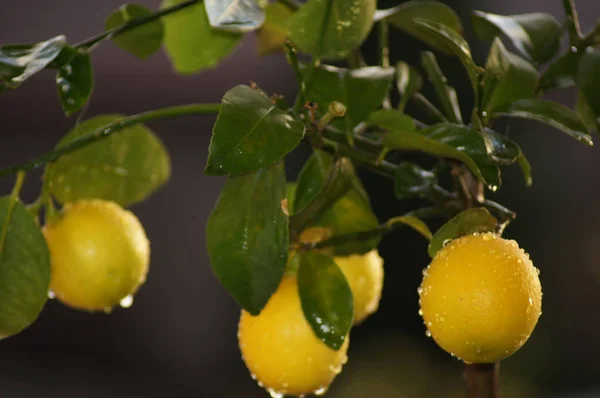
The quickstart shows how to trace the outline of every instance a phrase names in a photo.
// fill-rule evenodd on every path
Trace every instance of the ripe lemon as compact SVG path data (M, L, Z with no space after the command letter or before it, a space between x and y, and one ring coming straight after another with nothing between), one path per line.
M381 296L383 285L384 270L383 269L383 260L379 255L377 250L373 250L363 255L354 255L342 257L335 257L334 260L344 274L352 292L354 301L354 323L355 325L360 323L377 310Z
M74 308L91 311L102 310L108 311L122 300L126 303L145 280L148 271L150 251L149 242L142 226L134 214L124 209L115 203L102 200L83 200L65 205L60 218L44 227L43 231L49 247L51 259L51 272L50 289L60 301Z
M238 332L239 346L246 365L254 378L274 396L281 395L292 395L297 396L314 393L323 393L340 371L347 358L348 337L342 347L337 351L330 348L317 338L304 316L301 306L296 278L292 276L284 276L278 288L259 315L254 316L242 310Z
M537 270L526 253L512 240L506 240L492 233L485 233L458 238L440 250L424 273L422 284L419 289L421 312L428 331L440 347L468 363L489 363L499 361L513 354L526 342L533 330L541 313L542 292Z

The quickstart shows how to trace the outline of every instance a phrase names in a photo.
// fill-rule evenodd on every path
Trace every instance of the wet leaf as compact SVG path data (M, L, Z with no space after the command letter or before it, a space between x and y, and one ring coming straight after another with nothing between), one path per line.
M378 126L383 129L391 131L415 131L416 127L412 118L400 111L391 109L381 109L373 112L366 121L370 124Z
M158 19L144 24L121 34L111 39L117 46L133 55L139 59L144 60L159 50L162 44L164 36L164 28L162 20ZM152 14L151 10L144 6L135 4L124 4L111 14L105 21L105 30L111 30L121 26L129 21L146 17Z
M209 20L210 26L214 28L236 32L248 32L259 28L265 22L265 13L254 0L204 0L204 2Z
M394 180L395 194L398 199L402 199L406 198L415 197L431 191L432 187L437 183L437 176L431 172L423 169L419 166L410 162L401 162L398 165Z
M577 85L585 97L588 105L595 115L600 115L600 99L598 95L600 91L600 80L598 77L598 72L600 69L600 51L596 50L591 52L587 52L582 58L577 73Z
M462 117L460 107L455 89L447 84L447 79L442 72L434 54L430 52L423 52L421 56L422 64L426 72L430 82L434 88L438 99L441 105L443 113L444 113L450 122L457 123L462 123Z
M565 54L557 58L550 64L540 79L540 89L547 90L565 88L575 86L577 71L583 53L570 51Z
M56 80L59 99L66 115L69 116L83 107L91 95L93 88L93 77L91 61L89 54L75 50L73 57L66 63L58 68Z

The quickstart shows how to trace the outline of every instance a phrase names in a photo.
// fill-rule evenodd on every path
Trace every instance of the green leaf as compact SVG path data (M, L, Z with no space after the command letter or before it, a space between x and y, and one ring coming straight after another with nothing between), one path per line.
M412 118L400 111L391 109L381 109L370 114L367 120L368 123L390 131L416 131L416 127Z
M590 132L598 132L598 124L599 126L598 118L593 111L589 105L585 95L580 91L578 94L575 109L578 115L582 122Z
M165 36L164 40L167 53L176 71L181 74L190 74L204 69L216 67L220 61L231 53L241 41L243 34L215 30L210 27L204 5L199 1L197 4L162 18L165 30ZM161 9L171 7L184 2L186 0L162 0Z
M333 162L332 156L325 152L320 150L314 150L312 154L304 165L298 177L294 203L294 213L304 210L310 202L312 202L322 189L325 184Z
M408 214L406 215L394 217L388 220L387 224L396 224L401 223L406 225L410 227L419 233L424 237L429 240L431 240L433 235L426 223L419 218L412 215Z
M394 77L394 68L369 67L354 69L345 69L328 66L315 68L312 78L306 87L306 95L307 99L316 103L321 114L326 114L330 102L337 101L345 105L347 109L346 115L342 118L338 118L333 121L332 125L345 131L350 130L368 117L375 109L379 108L388 94Z
M366 38L373 24L373 17L376 7L376 0L310 0L293 15L289 22L289 36L292 42L302 51L308 53L317 58L339 59L344 57L353 50L358 48Z
M546 90L565 88L575 86L578 66L583 55L583 52L574 52L570 51L565 54L555 59L548 67L542 76L540 82L540 90Z
M290 218L290 227L292 231L299 232L305 227L316 220L335 203L345 195L352 187L352 181L354 177L354 170L349 159L345 158L339 158L329 169L326 178L322 181L321 188L315 193L310 195L310 190L298 191L302 195L297 196L298 200L296 203L295 215ZM298 183L299 190L307 185L301 178ZM305 179L308 173L302 173L301 177ZM305 199L308 195L313 196L309 201Z
M144 24L121 34L111 39L117 46L133 55L139 59L144 60L159 50L162 44L164 36L164 28L162 20L158 19ZM111 30L117 28L132 20L147 17L153 12L144 6L135 4L125 4L108 16L105 22L105 30Z
M592 147L593 143L588 130L579 117L573 110L559 103L537 99L525 99L513 103L503 108L497 110L493 117L501 116L512 117L534 120L544 123L560 130L579 141Z
M288 215L293 215L294 213L295 203L295 199L297 187L297 183L293 182L286 184L286 195L287 203Z
M496 218L490 214L488 210L484 208L473 208L465 211L454 217L441 227L434 235L429 245L428 250L429 255L433 258L440 249L448 242L462 236L478 233L494 231L497 226L498 222Z
M265 12L265 21L261 28L256 31L258 52L261 56L272 54L283 50L283 46L287 39L287 23L295 11L286 5L280 2L275 2L267 5Z
M0 83L8 88L14 89L30 77L47 67L59 54L66 45L66 40L64 36L57 36L46 41L35 44L21 44L0 46Z
M26 208L18 199L6 196L0 199L0 338L4 338L18 333L32 324L36 319L45 305L47 299L50 277L50 258L44 237L30 212Z
M302 252L300 256L300 266L298 272L298 286L302 309L306 318L317 337L329 347L335 350L339 350L347 339L353 320L354 314L352 293L344 275L332 258L317 252Z
M265 13L254 0L204 0L205 5L210 24L214 28L236 32L248 32L259 28L265 22Z
M396 80L397 88L401 96L400 102L397 108L403 112L410 98L422 88L423 80L418 70L404 62L397 62L396 69Z
M69 154L64 155L51 166L50 181L51 192L62 204L82 199L99 198L116 202L123 206L128 206L142 201L169 180L171 170L168 152L158 137L142 124L137 124ZM78 125L64 136L56 147L59 148L82 136L123 118L123 115L102 115L87 120Z
M529 162L523 153L521 153L521 154L517 160L518 164L521 169L525 182L526 186L528 187L532 185L532 177L531 166Z
M552 15L545 13L535 13L505 16L478 11L474 11L472 20L474 29L477 36L484 40L492 40L501 33L508 37L519 52L528 59L539 64L547 62L555 56L559 50L562 32L561 25Z
M473 146L477 143L472 134L468 136L453 135L449 136L442 136L448 128L464 128L468 132L467 128L463 126L440 124L420 131L423 134L411 132L392 132L386 135L383 140L384 147L396 150L419 151L438 157L455 159L465 164L473 173L478 179L485 183L491 190L496 190L500 183L499 173L496 166L491 163L487 156L486 149ZM426 136L429 132L434 138L430 138ZM473 155L477 155L477 162L472 157ZM481 146L485 147L480 137L481 142ZM438 130L440 137L437 137Z
M431 191L432 187L437 183L437 176L431 172L423 169L414 163L408 162L401 162L398 165L394 178L395 195L399 199L414 197Z
M538 83L538 74L536 69L528 62L514 54L507 51L500 39L495 39L487 59L485 71L483 77L483 96L481 106L484 112L490 115L494 110L507 105L518 100L533 97Z
M600 99L598 95L600 88L600 79L598 79L598 71L600 71L600 51L596 50L591 52L587 52L582 58L577 73L577 85L585 97L590 108L596 115L600 115Z
M462 123L462 117L460 107L455 89L447 84L447 79L442 72L434 54L430 52L423 52L421 56L422 64L428 76L430 82L433 86L444 113L449 121L456 123Z
M440 51L447 53L453 53L444 45L440 45L439 41L423 33L416 22L416 18L423 18L446 26L459 34L462 34L463 28L460 19L453 9L447 5L436 1L420 0L418 1L409 1L392 8L384 10L378 10L375 15L375 20L387 19L391 25L405 32L414 36Z
M259 91L245 85L238 85L230 90L224 95L218 118L214 127L209 150L208 162L204 173L210 175L233 175L251 172L270 166L280 160L298 145L304 134L304 126L302 122L294 118L273 104L271 100Z
M262 169L254 173L228 178L207 223L207 249L213 270L220 282L239 304L244 309L254 315L258 314L275 291L282 277L288 256L288 218L282 210L281 203L286 197L286 184L283 163L281 162L268 169Z
M59 99L66 115L69 116L83 107L88 100L93 90L93 79L92 66L89 54L75 50L74 56L65 64L59 67L56 79Z
M465 39L458 32L443 24L422 18L415 19L416 27L416 34L419 39L428 43L432 42L436 43L435 47L441 49L450 54L457 56L465 68L473 89L476 91L478 86L478 77L479 71L477 66L473 61L470 48Z

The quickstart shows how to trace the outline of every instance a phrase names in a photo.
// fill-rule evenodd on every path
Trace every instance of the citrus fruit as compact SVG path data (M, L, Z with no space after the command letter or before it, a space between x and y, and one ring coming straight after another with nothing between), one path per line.
M489 363L502 360L517 351L529 338L541 314L541 304L542 294L538 271L533 265L529 257L514 240L506 240L492 233L484 233L465 236L452 241L440 250L424 273L422 284L419 289L421 312L429 334L441 348L469 363Z
M278 288L259 315L254 316L243 310L240 318L238 336L240 349L246 365L254 378L274 396L281 395L290 395L297 396L314 393L323 393L340 371L347 358L348 337L339 351L331 349L318 339L305 318L300 301L296 276L284 276Z
M124 306L130 305L131 297L145 280L148 271L150 251L149 242L142 226L134 214L124 209L115 203L102 200L82 200L77 202L66 204L59 219L44 227L43 231L50 251L51 263L51 272L50 289L60 301L74 308L91 311L102 310L108 311L123 300Z
M383 266L383 260L379 255L377 250L373 250L363 255L354 255L342 257L335 257L334 260L344 274L352 292L354 301L354 324L357 325L377 310L381 296L384 275Z

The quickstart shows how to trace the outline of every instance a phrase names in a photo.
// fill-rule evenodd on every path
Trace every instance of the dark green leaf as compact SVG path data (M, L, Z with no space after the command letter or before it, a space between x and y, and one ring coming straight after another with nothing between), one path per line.
M265 9L265 21L261 28L256 32L257 36L257 41L258 53L262 56L278 52L283 50L283 46L287 38L287 24L294 11L286 5L280 2L275 2L267 5Z
M239 85L230 90L224 95L219 115L213 130L213 135L210 143L208 161L205 171L207 175L233 175L251 172L270 166L281 159L298 145L304 134L304 124L297 120L273 104L271 100L259 91L247 86Z
M18 333L33 323L39 315L47 300L50 277L50 258L44 237L30 212L26 208L19 200L11 197L1 197L0 202L0 337L4 338Z
M302 51L310 54L316 58L340 59L344 57L353 50L359 47L367 36L373 24L373 17L376 7L376 0L310 0L294 14L289 23L289 36L292 42Z
M394 217L388 220L387 224L396 224L401 223L410 227L419 233L428 240L432 240L432 233L426 223L419 218L410 214Z
M75 55L65 64L58 69L56 80L58 91L58 95L65 114L69 116L80 109L88 101L93 89L93 80L92 67L89 54L77 51Z
M582 58L577 73L577 85L585 97L590 108L596 115L600 115L600 99L598 94L600 93L600 80L598 77L598 73L600 70L600 51L596 50L591 52L587 52Z
M286 186L286 195L287 203L288 215L293 215L294 213L295 203L295 199L297 187L297 183L293 182L291 183L287 183Z
M276 289L282 277L288 256L288 218L282 208L282 202L286 197L286 185L283 163L281 162L268 169L262 169L254 173L228 178L218 200L208 220L206 233L207 249L214 273L225 288L244 309L254 315L258 314Z
M394 180L395 190L395 194L398 199L413 197L418 196L424 193L431 191L432 187L437 183L437 176L433 173L423 169L414 163L408 162L402 162L398 165Z
M577 98L575 109L578 115L582 122L590 132L598 132L598 124L599 126L598 118L590 107L585 96L579 91Z
M416 127L412 118L400 111L391 109L381 109L372 113L367 120L368 123L390 131L415 131Z
M474 29L477 35L482 39L491 41L501 33L507 36L512 42L515 48L524 56L528 59L539 64L547 62L551 59L558 53L562 31L560 24L552 15L545 13L536 13L505 16L478 11L474 11L472 20Z
M314 150L312 154L303 167L298 177L294 203L294 214L306 208L307 205L314 200L323 187L325 183L331 167L333 160L332 156L325 152L320 150Z
M439 41L428 35L422 33L415 22L417 18L424 18L446 26L458 33L462 35L463 29L459 16L447 5L436 1L422 0L417 1L409 1L389 9L376 11L375 20L387 19L391 25L408 33L427 43L431 46L441 51L448 53L453 53L444 45L440 45Z
M145 59L159 50L162 44L164 36L164 29L162 21L158 19L139 26L133 29L123 33L112 39L117 46L130 53L141 60ZM105 22L105 30L111 30L117 28L131 20L146 17L152 14L152 11L143 6L135 4L124 4L107 18Z
M528 187L532 185L532 179L531 166L529 162L523 153L521 153L521 154L517 160L518 164L521 169L525 182L526 186L528 186Z
M484 208L471 208L459 214L450 220L439 229L434 235L429 245L428 250L429 255L433 258L440 249L451 240L467 235L478 233L494 231L498 223L496 218L490 214L488 210Z
M572 137L585 144L592 146L593 142L586 127L575 112L562 104L550 101L535 99L525 99L513 103L503 108L497 110L494 116L499 116L514 117L535 120L549 125L563 131Z
M16 88L27 79L48 66L59 54L65 46L66 42L65 36L58 36L46 41L35 44L28 44L6 45L0 47L0 83L9 88Z
M352 187L352 181L354 177L354 170L349 159L345 158L340 158L330 167L327 176L322 182L320 190L312 195L310 190L303 190L304 195L297 196L298 201L296 204L295 214L290 218L290 227L292 231L298 232L308 225L315 221L335 203L345 195ZM304 188L306 184L301 179L298 183L299 188ZM312 196L311 200L304 204L304 197ZM307 173L303 173L301 177L309 175ZM303 208L298 206L303 204Z
M397 62L396 71L396 81L398 90L401 96L400 102L398 106L398 110L404 111L409 99L417 92L421 89L423 82L422 78L418 70L404 62Z
M234 50L242 38L242 34L215 30L210 27L204 5L201 2L164 17L163 21L165 30L165 46L174 68L179 74L188 74L217 66L219 62ZM161 8L171 7L184 2L186 0L163 0Z
M495 39L487 59L485 71L483 77L483 96L481 106L483 110L489 115L496 109L521 99L533 97L538 83L538 74L536 69L528 62L514 54L507 51L500 39Z
M128 206L143 200L165 183L169 179L171 170L168 152L158 137L141 123L124 129L102 140L63 156L51 166L50 182L51 192L62 204L82 199L99 198L116 202L123 206ZM74 128L60 141L57 147L62 147L76 138L102 128L107 125L124 118L120 115L101 115L85 121Z
M545 90L573 87L575 83L579 63L583 54L582 52L574 52L570 51L565 54L555 59L548 67L542 76L540 82L540 89Z
M421 57L422 63L430 82L433 86L444 113L449 121L456 123L462 123L462 117L460 107L455 89L447 84L447 80L441 70L434 54L430 52L423 52Z
M300 265L298 273L298 287L302 307L305 317L311 326L317 337L332 349L339 350L347 339L353 320L354 315L352 293L344 275L332 258L317 252L302 252L300 256Z
M347 109L346 115L342 118L338 118L331 124L345 131L350 130L368 117L375 109L379 108L388 94L394 77L394 68L369 67L354 69L344 69L328 66L315 69L306 91L307 99L317 103L320 114L326 114L330 102L337 101L345 105Z
M204 0L205 5L210 24L214 28L236 32L245 32L257 29L265 22L265 13L254 0Z

